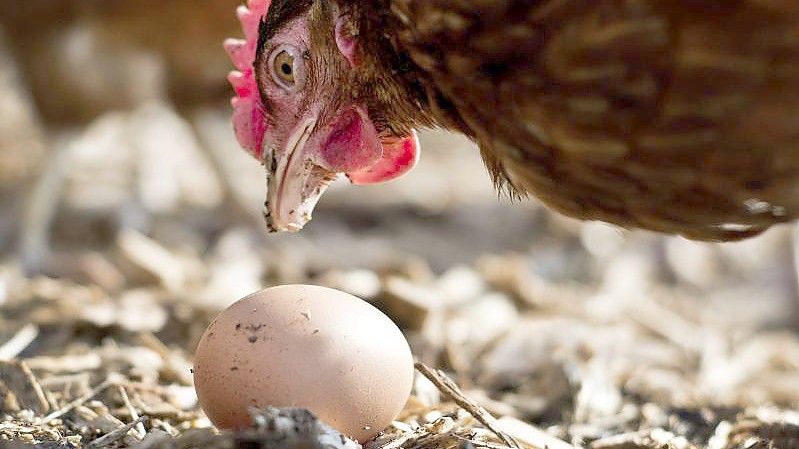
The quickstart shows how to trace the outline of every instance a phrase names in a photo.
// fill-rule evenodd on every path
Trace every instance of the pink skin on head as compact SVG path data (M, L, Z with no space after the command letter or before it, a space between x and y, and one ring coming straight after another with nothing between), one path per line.
M349 61L350 65L354 68L358 65L357 54L357 39L353 36L346 32L346 22L344 17L340 17L336 20L335 35L337 46L344 57Z
M355 103L345 107L325 122L321 122L320 112L324 98L305 98L305 65L312 62L307 58L309 37L306 17L301 17L288 24L271 37L264 56L266 73L255 74L260 22L269 11L269 0L249 0L247 7L243 6L237 10L245 35L245 40L228 39L225 47L238 70L230 74L229 79L237 94L233 101L233 123L237 139L248 152L263 162L269 173L269 190L265 213L269 227L274 231L298 231L309 221L315 204L330 182L340 173L344 173L356 184L370 184L384 182L400 176L413 168L418 158L419 147L415 132L405 137L380 137L365 108ZM354 70L358 68L357 37L348 34L344 17L337 17L334 25L335 41L340 52ZM297 82L287 85L276 80L272 58L284 50L291 54ZM261 94L270 100L270 111L264 106ZM301 110L303 104L311 104L310 110Z

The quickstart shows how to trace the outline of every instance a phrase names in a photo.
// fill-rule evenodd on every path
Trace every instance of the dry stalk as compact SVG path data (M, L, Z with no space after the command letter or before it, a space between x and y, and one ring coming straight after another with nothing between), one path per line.
M144 416L124 425L93 441L86 446L89 448L98 448L111 445L113 443L125 437L130 430L144 422L148 418Z
M495 434L503 443L512 448L521 449L521 447L517 441L509 435L502 431L496 426L497 422L495 418L486 410L467 397L453 381L445 374L439 370L433 369L422 363L415 363L416 369L431 381L442 392L470 414Z
M82 405L114 384L113 380L107 379L88 393L67 404L60 409L53 412L42 419L43 422L46 423L63 416L71 411L75 408Z

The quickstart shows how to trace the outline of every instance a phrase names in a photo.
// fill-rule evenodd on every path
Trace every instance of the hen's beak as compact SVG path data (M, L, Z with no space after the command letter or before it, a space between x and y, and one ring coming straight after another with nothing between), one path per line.
M305 119L287 140L284 148L269 147L264 153L264 162L268 175L268 190L264 213L268 229L272 232L298 232L311 220L314 207L331 182L344 172L354 184L371 184L385 182L400 176L413 168L419 156L419 146L415 131L404 137L380 137L371 121L363 108L353 107L342 112L329 123L319 125L317 117Z
M288 140L284 151L278 151L272 148L265 152L264 162L268 175L268 186L267 199L264 210L267 226L270 232L298 232L311 220L313 210L319 199L331 182L338 178L336 174L315 165L305 154L304 150L316 126L316 118L311 118L302 123Z

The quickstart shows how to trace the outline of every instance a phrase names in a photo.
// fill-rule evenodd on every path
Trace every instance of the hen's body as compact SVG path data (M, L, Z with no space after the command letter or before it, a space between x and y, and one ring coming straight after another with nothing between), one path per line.
M401 78L421 113L405 117L416 124L430 121L466 133L479 143L484 160L496 181L518 195L532 194L567 215L711 240L730 240L756 234L772 225L799 217L799 5L775 0L712 1L708 0L477 0L392 0L348 5L362 16L364 40L390 42L398 52L383 62ZM405 63L404 54L412 61L411 67L397 67Z

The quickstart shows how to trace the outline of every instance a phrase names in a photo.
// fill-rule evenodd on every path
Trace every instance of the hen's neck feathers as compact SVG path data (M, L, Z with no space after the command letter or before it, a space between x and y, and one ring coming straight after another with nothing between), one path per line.
M409 47L402 41L402 37L414 34L414 24L406 22L406 18L403 14L403 5L395 0L335 0L341 10L350 15L353 21L357 21L363 53L371 58L359 70L373 73L373 79L389 74L375 89L389 91L394 98L397 111L390 115L392 120L391 126L401 129L440 126L472 136L470 129L462 120L458 112L438 87L430 73L422 68L413 58Z
M378 65L400 74L401 86L420 106L427 121L460 131L476 139L492 177L516 193L531 192L552 207L568 215L706 239L728 240L752 235L772 225L799 216L799 198L796 194L799 165L799 122L792 120L799 112L799 7L796 2L754 0L723 2L704 0L569 1L551 0L337 0L359 14L364 32L363 42L377 42ZM755 214L745 204L767 204L770 209ZM412 68L406 72L398 69L400 62Z

